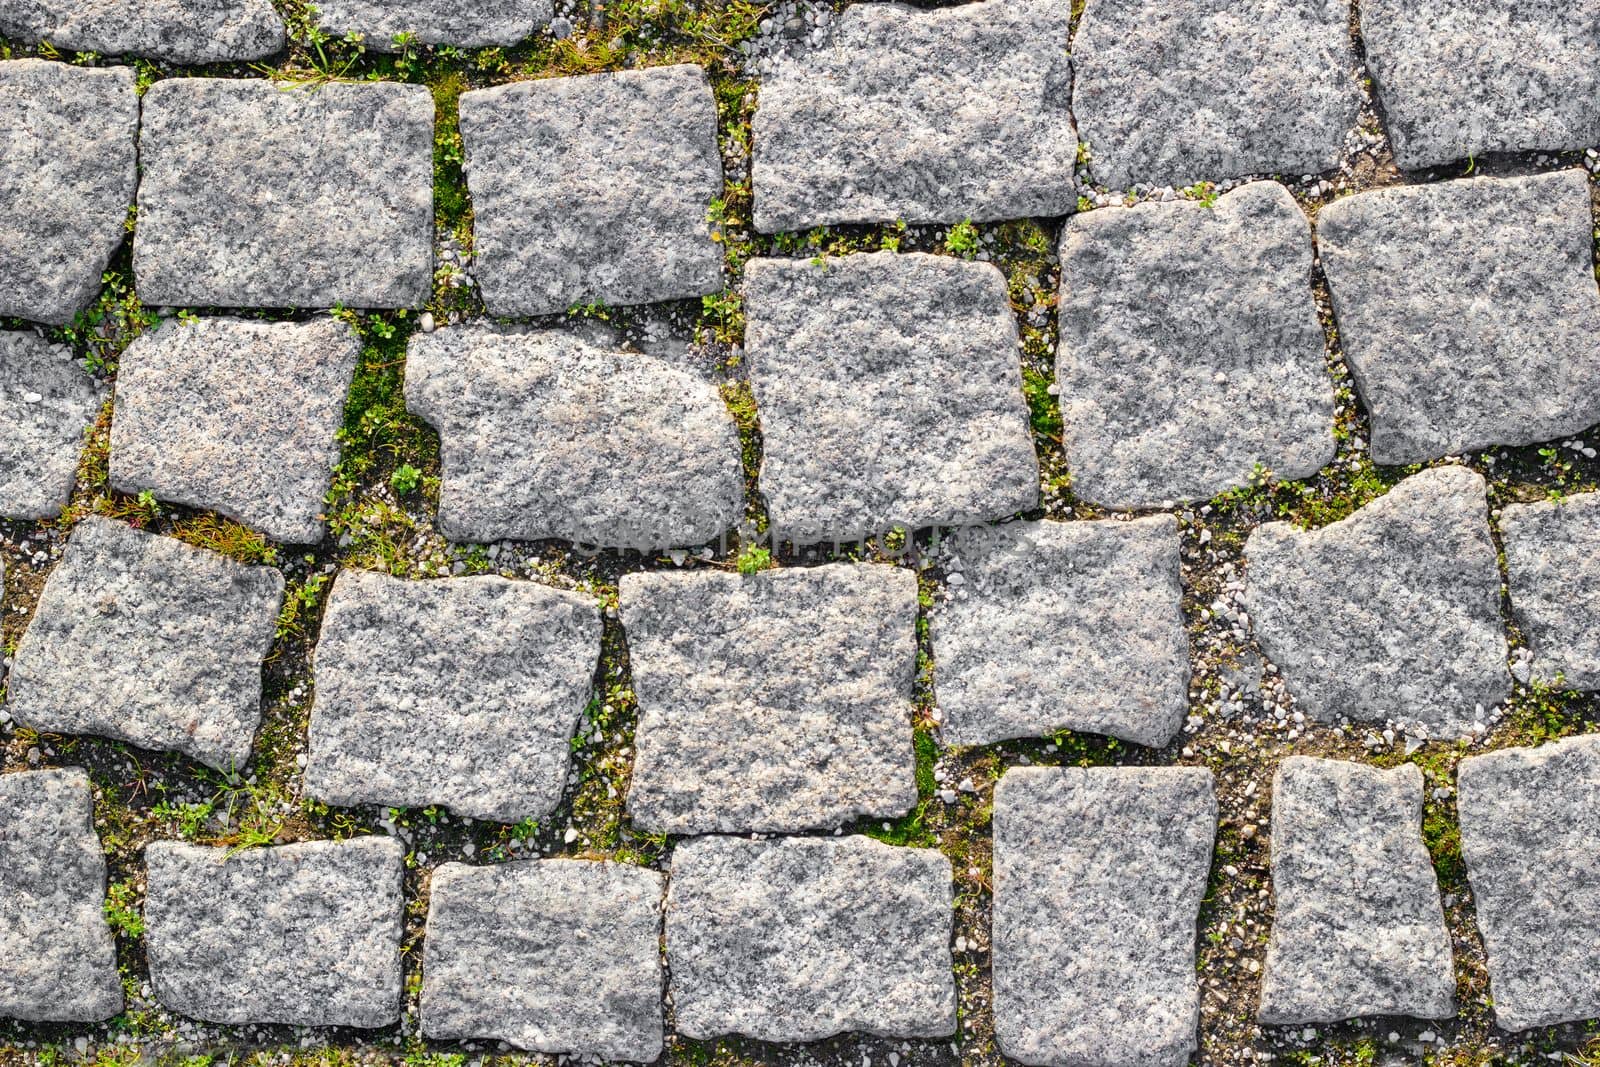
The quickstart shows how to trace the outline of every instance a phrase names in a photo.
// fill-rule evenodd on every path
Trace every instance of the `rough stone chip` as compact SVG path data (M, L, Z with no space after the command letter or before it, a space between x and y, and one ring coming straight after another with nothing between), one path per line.
M75 527L60 563L51 571L32 621L17 650L9 681L8 711L20 723L49 732L99 734L151 749L179 751L221 770L245 766L260 717L261 665L271 644L284 591L284 577L274 568L242 565L226 557L108 519L89 516Z
M0 774L0 1017L35 1022L99 1022L120 1013L123 1003L114 942L103 913L107 864L92 823L93 805L88 776L79 768Z
M145 305L206 305L222 307L391 308L420 306L432 290L432 163L434 102L426 87L388 82L285 87L260 79L175 78L158 82L144 95L138 226L134 243L134 269Z
M1060 345L1057 363L1066 456L1077 496L1109 507L1136 508L1207 499L1250 481L1259 466L1286 480L1311 475L1334 459L1334 394L1310 280L1313 254L1309 225L1285 187L1261 181L1231 191L1210 207L1189 200L1081 213L1068 222L1061 243Z
M202 64L262 59L282 50L286 42L285 26L269 0L0 0L0 34L27 42L47 41L63 52L89 51L112 55L137 55L179 64Z
M1484 939L1496 1023L1510 1032L1600 1016L1600 847L1600 735L1591 734L1530 749L1508 749L1462 760L1458 773L1460 832L1479 926Z
M1343 520L1309 532L1279 521L1261 526L1246 543L1247 577L1245 600L1262 651L1277 665L1300 709L1316 720L1419 723L1440 738L1468 728L1511 694L1507 644L1500 615L1500 574L1488 524L1485 483L1479 474L1450 465L1417 473Z
M1156 748L1169 742L1185 719L1190 668L1181 589L1178 525L1167 515L1133 521L1029 522L962 530L949 543L949 573L962 576L933 611L931 623L936 689L947 743L984 744L1071 729L1111 735Z
M1600 493L1586 493L1555 501L1504 506L1499 521L1508 569L1511 605L1532 650L1531 676L1541 681L1584 690L1600 689L1600 629L1594 622L1600 615Z
M766 1041L811 1041L854 1030L889 1037L944 1037L957 1031L956 997L950 949L953 904L951 863L934 849L895 847L864 837L780 839L760 841L713 837L684 841L674 852L667 902L665 937L677 1031L697 1040L735 1033Z
M1175 185L1261 174L1320 173L1338 167L1347 133L1357 125L1360 99L1352 71L1357 64L1350 45L1348 7L1318 0L1089 0L1076 33L1073 111L1091 154L1090 169L1097 181L1121 190L1134 184Z
M602 637L598 607L590 597L492 576L410 582L374 572L344 571L334 584L315 655L315 695L309 733L306 792L330 803L418 807L442 805L463 816L509 823L545 817L560 802L568 771L569 745L591 692Z
M661 909L665 878L658 872L621 863L549 860L474 867L454 863L441 866L432 876L425 942L420 1014L423 1034L435 1040L490 1039L537 1052L598 1056L608 1061L654 1062L663 1050L661 934Z
M1012 768L996 787L994 809L994 909L992 939L995 1030L1001 1052L1026 1064L1067 1066L1091 1063L1108 1067L1179 1067L1188 1063L1197 1043L1199 1000L1195 966L1196 924L1209 873L1217 816L1212 776L1205 768Z
M1386 770L1343 761L1292 756L1281 762L1273 783L1271 854L1275 909L1258 1013L1264 1024L1323 1023L1376 1015L1446 1018L1454 1014L1454 977L1451 945L1432 862L1421 836L1423 779L1415 763Z
M401 1008L404 847L392 838L372 836L235 851L162 841L146 848L148 879L145 913L148 963L157 998L171 1011L219 1024L277 1024L374 1028L396 1022Z
M323 29L339 37L354 32L362 36L367 49L380 52L400 51L396 37L408 34L416 43L471 48L515 45L549 24L553 6L551 0L317 0L318 20Z
M995 266L928 255L884 252L823 261L753 259L746 269L747 348L765 447L760 483L776 535L800 543L855 540L891 529L967 524L1011 516L1037 505L1040 478L1021 381L1019 342L1003 275Z
M750 577L713 571L636 573L620 579L620 606L640 712L628 809L635 825L650 832L693 833L834 828L860 815L894 819L916 803L910 697L915 665L916 582L909 570L880 565L836 564L762 572Z
M1385 189L1338 200L1319 213L1318 237L1346 357L1372 420L1371 455L1379 464L1407 464L1498 445L1521 445L1563 437L1600 421L1600 291L1594 273L1590 193L1582 169L1513 179L1476 179Z
M860 4L845 10L828 45L781 65L762 85L754 125L755 224L762 233L840 223L981 221L1067 214L1074 210L1077 137L1070 114L1069 0L990 0L941 10L923 11L894 4Z
M136 140L141 108L131 68L89 68L31 59L0 62L0 200L0 316L15 316L52 325L66 325L92 302L101 287L102 273L125 237L136 181Z
M476 278L489 313L499 316L532 316L562 312L576 304L631 305L702 296L723 288L722 251L713 240L708 214L712 200L723 193L715 101L703 70L689 64L648 69L530 81L467 92L460 98L460 127L466 151L466 174L475 212Z
M187 325L174 320L132 342L121 358L111 439L110 479L117 489L132 494L148 490L160 499L218 512L286 543L319 543L326 529L321 516L339 454L336 436L342 424L346 398L362 345L349 325L328 317L303 323L278 323L233 319L207 319Z
M599 547L650 550L710 542L737 525L744 512L744 486L737 429L716 387L706 378L654 357L599 348L563 331L509 333L488 329L458 328L412 338L405 387L408 408L440 432L443 466L438 523L444 536L459 541L562 539Z
M102 401L101 390L79 367L65 347L58 348L30 333L0 331L0 517L26 520L51 518L59 514L70 498L86 430L94 423Z
M1397 165L1406 169L1426 168L1493 152L1574 149L1600 144L1600 9L1590 0L1363 0L1360 10L1367 65L1382 103Z

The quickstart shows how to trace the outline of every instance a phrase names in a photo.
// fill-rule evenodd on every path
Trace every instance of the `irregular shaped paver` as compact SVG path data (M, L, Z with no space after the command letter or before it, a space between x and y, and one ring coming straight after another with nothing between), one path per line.
M147 846L146 947L151 979L158 999L167 1009L198 1019L221 1024L274 1023L310 1026L380 1027L398 1020L402 990L403 846L392 838L372 836L242 850L160 841Z
M93 805L88 776L79 768L0 774L0 1016L35 1022L99 1022L120 1013L124 1004L112 934L103 913L107 865L93 825Z
M1562 437L1600 421L1600 291L1594 272L1590 194L1582 169L1513 179L1477 179L1379 190L1336 201L1318 215L1319 244L1346 357L1372 419L1371 456L1380 464L1406 464L1498 445L1521 445Z
M361 349L359 337L342 321L325 317L302 323L277 323L223 318L187 324L174 320L134 341L121 356L111 437L110 479L115 488L134 495L147 490L160 499L215 511L288 543L309 544L322 540L324 503L340 453L336 436L342 425L346 398Z
M792 838L758 841L713 836L681 843L674 852L666 913L666 947L677 1031L696 1040L735 1033L767 1041L810 1041L853 1030L891 1037L942 1037L955 1033L957 1021L950 941L953 908L951 863L936 850L891 846L862 836L828 839Z
M1432 862L1422 839L1422 774L1414 763L1385 770L1343 761L1292 756L1281 762L1273 783L1271 863L1275 909L1257 1016L1266 1024L1328 1022L1375 1015L1446 1018L1454 1014L1454 978L1451 945Z
M1348 7L1316 0L1089 0L1075 34L1073 112L1091 154L1090 170L1097 181L1121 190L1134 184L1175 185L1260 174L1320 173L1338 167L1347 133L1357 125L1360 99L1352 72L1357 63L1350 44Z
M558 331L514 333L462 327L414 337L409 348L405 387L407 407L440 431L443 468L438 521L442 534L456 541L558 538L592 546L649 550L714 541L738 523L744 512L744 486L737 429L717 389L708 379L651 356L607 350Z
M1359 9L1367 59L1399 167L1416 169L1463 160L1489 152L1573 149L1600 144L1600 9L1588 0L1365 0Z
M11 668L7 710L18 722L49 732L99 734L148 748L181 752L221 770L244 766L260 716L261 664L272 642L284 591L284 578L275 568L242 565L224 556L100 517L87 517L75 527L61 561L51 573Z
M63 51L90 51L113 55L137 55L184 65L262 59L282 50L286 42L285 26L269 0L0 0L0 34L28 42L46 41Z
M1585 690L1600 688L1600 629L1593 624L1600 615L1600 493L1586 493L1555 501L1508 505L1500 511L1499 525L1505 552L1512 608L1533 653L1531 675L1540 681Z
M283 87L265 79L176 78L158 82L143 97L138 225L133 260L140 298L148 305L209 305L222 307L389 308L420 306L432 290L432 151L434 102L426 87L392 82Z
M950 543L949 573L961 576L931 614L936 689L947 743L986 744L1011 738L1042 736L1064 729L1108 734L1149 746L1165 746L1182 724L1188 707L1189 653L1182 605L1178 526L1173 516L1158 516L1134 521L1026 522L962 530Z
M372 572L344 571L334 584L315 654L315 688L306 771L306 793L330 803L419 807L442 805L463 816L511 823L544 817L559 804L567 776L570 742L591 692L602 632L598 607L590 597L492 576L411 582Z
M1500 574L1489 530L1484 479L1464 467L1446 466L1417 473L1341 521L1309 532L1279 521L1261 526L1246 542L1247 580L1244 598L1261 650L1277 665L1300 709L1316 720L1420 723L1440 736L1469 727L1511 694L1507 644L1500 615Z
M56 325L67 324L93 301L100 289L103 271L126 235L136 180L136 139L141 109L132 69L120 67L94 69L31 59L0 62L0 209L0 314Z
M397 39L406 34L415 43L472 48L515 45L551 22L552 0L319 0L316 6L318 20L323 29L339 37L353 32L361 35L368 50L391 53L402 49Z
M1260 467L1286 479L1310 476L1334 458L1334 393L1311 285L1312 249L1310 227L1286 188L1262 181L1233 190L1208 207L1188 200L1082 213L1068 222L1061 243L1060 345L1057 362L1066 456L1077 496L1106 506L1134 508L1205 499L1250 482Z
M1039 474L1021 382L1017 331L1002 274L992 265L921 254L873 253L819 261L758 259L749 262L745 276L749 368L765 443L760 483L776 536L800 543L859 539L899 526L961 525L1009 516L1038 504Z
M1484 939L1495 1020L1502 1029L1514 1031L1600 1016L1600 847L1600 735L1591 734L1529 749L1508 749L1462 760L1458 773L1460 831L1479 927Z
M896 818L916 804L910 697L915 665L916 582L910 571L881 565L838 564L763 572L752 576L705 571L626 574L620 582L620 611L628 642L639 720L628 808L635 825L651 832L692 833L832 828L858 816Z
M861 4L845 10L828 45L781 65L762 85L753 124L755 224L762 233L839 223L980 221L1069 214L1074 209L1077 138L1070 114L1069 0L991 0L928 12L893 4Z
M54 346L30 333L0 331L0 517L19 519L44 519L58 515L70 499L86 431L95 421L103 399L99 386L80 369L65 346Z
M1002 1052L1024 1063L1055 1065L1097 1064L1112 1067L1180 1067L1196 1047L1199 1004L1195 965L1195 930L1210 868L1217 813L1212 776L1204 768L1011 768L996 786L994 809L994 907L992 937L995 1034Z
M552 860L479 867L445 863L432 875L424 952L420 1016L423 1034L434 1039L495 1039L532 1051L599 1056L607 1060L654 1062L663 1050L661 934L661 908L665 877L654 871L621 863Z
M561 312L576 304L632 305L707 295L723 288L722 252L714 240L708 214L712 200L722 194L722 169L716 137L716 105L705 74L698 66L676 66L531 81L467 92L460 98L460 128L466 151L466 175L474 209L476 277L489 313L500 316L530 316Z

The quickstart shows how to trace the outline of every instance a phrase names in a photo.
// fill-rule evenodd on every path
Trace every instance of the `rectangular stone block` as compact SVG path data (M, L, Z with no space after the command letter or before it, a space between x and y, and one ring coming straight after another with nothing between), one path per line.
M94 52L110 55L137 55L176 64L192 65L264 59L285 48L286 28L270 0L0 0L0 33L19 41L48 42L62 52Z
M369 51L394 52L401 50L396 38L405 35L420 44L475 48L516 45L550 23L553 6L551 0L319 0L316 7L320 27L335 36L358 33Z
M95 423L103 402L103 389L81 369L65 345L55 346L31 333L0 330L0 517L27 520L57 517L69 501L75 481L87 430Z
M1507 505L1500 510L1499 526L1506 559L1512 609L1532 651L1531 677L1549 684L1585 690L1600 689L1600 615L1600 493L1582 493L1561 500Z

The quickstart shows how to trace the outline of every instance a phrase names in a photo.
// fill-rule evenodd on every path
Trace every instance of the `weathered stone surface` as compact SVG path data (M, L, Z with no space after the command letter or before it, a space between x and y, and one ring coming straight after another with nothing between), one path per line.
M994 810L994 909L992 938L995 1032L1002 1052L1026 1064L1173 1067L1186 1064L1197 1043L1199 1000L1195 966L1195 928L1209 873L1217 816L1212 776L1205 768L1011 768L996 787Z
M911 529L1003 518L1037 505L1040 479L1021 382L1017 331L1001 272L992 265L921 254L876 253L813 261L756 259L745 268L748 365L763 430L764 458L759 482L777 535L798 542L858 539L901 525Z
M493 576L409 582L373 572L344 571L334 583L315 656L315 691L306 768L306 793L330 803L418 807L442 805L463 816L509 823L546 816L560 801L569 766L569 745L590 694L600 650L601 624L597 605L590 597Z
M400 1015L402 985L403 847L392 838L373 836L234 851L163 841L147 846L146 951L156 996L167 1009L195 1018L221 1024L274 1023L312 1026L380 1027L393 1023Z
M434 1039L494 1039L533 1051L601 1056L607 1060L654 1062L663 1050L662 971L660 956L661 908L665 877L654 871L621 863L549 860L478 867L446 863L433 874L424 949L421 1023L423 1034Z
M320 26L339 37L351 32L361 34L368 49L380 52L400 51L395 38L406 33L418 43L472 48L515 45L549 24L553 6L551 0L318 0L317 10Z
M1077 137L1069 111L1072 70L1068 52L1070 0L993 0L927 12L894 4L861 4L845 10L828 45L783 64L762 85L753 125L755 224L763 233L841 223L979 221L1068 214L1074 210Z
M1512 608L1533 653L1531 676L1540 681L1583 690L1600 689L1600 630L1594 623L1600 616L1600 493L1585 493L1557 501L1508 505L1501 510L1499 523L1507 564Z
M75 527L60 563L51 572L30 625L18 647L10 676L7 711L20 723L45 731L104 735L147 748L178 751L221 770L245 765L260 716L261 664L271 644L284 590L283 576L274 568L242 565L226 557L108 519L89 516Z
M25 58L1 63L0 67L0 185L0 314L56 325L67 324L93 301L101 286L102 273L125 236L136 183L136 141L140 110L132 69L120 67L94 69Z
M1189 653L1182 604L1177 520L1168 515L1132 521L1028 522L963 530L949 542L949 574L961 576L930 614L936 689L947 743L982 744L1070 729L1108 734L1148 746L1165 746L1182 724L1188 707Z
M94 423L102 401L101 389L77 364L68 350L54 346L31 333L0 331L0 518L41 519L58 515L70 498L86 430Z
M620 606L639 709L635 759L627 807L635 825L650 832L693 833L833 828L858 816L896 818L916 804L910 697L915 665L916 582L910 571L881 565L838 564L769 571L749 577L712 571L635 573L620 579Z
M561 312L578 303L630 305L701 296L723 288L722 252L713 239L708 213L712 200L722 194L722 171L716 136L716 105L703 69L689 64L648 69L537 80L466 92L460 99L460 127L466 151L466 175L473 203L477 282L491 315L530 316Z
M894 1037L943 1037L957 1031L956 998L949 945L953 910L951 863L936 850L891 846L862 836L828 839L791 838L757 841L712 836L683 842L674 851L666 914L666 945L677 1031L697 1040L735 1033L769 1041L810 1041L853 1030Z
M62 51L90 51L111 55L137 55L183 65L262 59L285 48L286 28L269 0L0 0L0 34L28 42L47 41Z
M1594 273L1590 195L1583 170L1510 179L1477 179L1384 189L1339 200L1320 212L1317 233L1346 357L1372 420L1371 454L1378 464L1406 464L1498 445L1520 445L1562 437L1600 421L1600 292Z
M1500 616L1500 575L1489 531L1484 479L1466 468L1450 466L1422 471L1339 522L1308 532L1278 521L1258 528L1246 542L1247 578L1245 601L1261 650L1277 665L1300 709L1317 720L1420 723L1439 737L1468 727L1511 694L1507 644Z
M285 87L260 79L175 78L158 82L143 97L138 226L134 243L134 265L140 296L147 305L209 305L222 307L387 308L420 306L432 288L432 153L434 102L426 87L392 82Z
M1594 845L1600 838L1600 735L1591 734L1530 749L1508 749L1462 760L1458 773L1460 832L1479 926L1487 952L1490 989L1497 1025L1511 1031L1600 1016L1600 850Z
M715 386L708 380L655 357L603 349L562 331L509 332L460 327L414 337L409 346L405 388L408 407L440 432L443 466L438 523L443 535L457 541L559 538L587 545L648 550L711 542L738 524L744 510L744 486L737 429Z
M1359 9L1367 62L1381 103L1398 166L1415 170L1492 152L1573 149L1600 144L1600 9L1588 0L1365 0Z
M1067 461L1078 497L1112 507L1148 507L1206 498L1249 482L1258 466L1286 479L1309 476L1334 459L1334 396L1311 284L1313 250L1309 225L1286 188L1260 181L1224 194L1210 209L1193 201L1158 202L1081 214L1068 221L1061 243L1060 345L1057 364Z
M98 1022L118 1014L124 1006L113 938L102 911L106 884L106 863L92 823L93 806L88 777L80 768L0 774L0 1016L30 1021Z
M326 527L321 517L339 455L336 434L342 425L346 398L362 346L349 325L328 317L297 324L221 318L187 324L174 320L134 341L121 356L111 437L110 479L117 489L132 494L148 490L160 499L218 512L285 542L308 545L321 541Z
M1258 1014L1266 1024L1328 1022L1375 1015L1446 1018L1454 1014L1454 977L1451 945L1432 862L1421 837L1423 775L1414 763L1385 770L1343 761L1291 756L1280 763L1272 789L1272 877L1275 907Z
M1258 174L1322 172L1338 166L1347 132L1357 125L1360 99L1352 72L1357 64L1350 45L1348 7L1322 0L1184 0L1089 0L1074 39L1075 74L1073 112L1091 152L1091 171L1097 181L1121 190L1133 184L1177 185Z

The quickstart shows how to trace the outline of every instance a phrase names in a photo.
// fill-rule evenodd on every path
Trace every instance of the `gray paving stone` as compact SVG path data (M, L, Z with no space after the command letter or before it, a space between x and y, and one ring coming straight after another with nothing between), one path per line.
M239 851L160 841L145 850L148 878L145 910L147 959L157 998L169 1011L220 1024L273 1023L309 1026L382 1027L397 1021L401 1011L404 848L391 837L370 836L341 841L320 841Z
M995 266L923 254L873 253L821 261L755 259L745 272L748 365L765 441L760 484L777 535L801 543L859 539L899 526L961 525L1009 516L1037 505L1040 479L1022 390L1018 337L1002 274Z
M1464 467L1446 466L1416 473L1343 520L1309 532L1279 521L1259 527L1246 542L1247 577L1245 601L1261 649L1278 667L1301 711L1319 721L1401 722L1426 727L1436 737L1447 737L1468 727L1511 694L1507 644L1500 615L1500 575L1489 531L1484 479Z
M639 709L635 760L627 803L634 825L649 832L692 833L747 831L773 832L836 827L858 816L897 818L917 803L910 701L915 665L916 582L909 570L874 564L835 564L764 572L751 577L708 570L627 574L620 581L620 606Z
M1066 1066L1092 1063L1104 1067L1176 1067L1187 1064L1197 1044L1199 997L1195 966L1196 926L1209 872L1217 820L1213 779L1204 768L1011 768L997 784L994 805L994 908L992 938L995 1033L1001 1052L1026 1064Z
M472 48L515 45L549 24L552 13L552 0L318 0L317 9L319 25L337 37L353 32L361 35L368 50L380 52L400 51L396 38L407 33L418 43Z
M62 558L49 577L32 620L17 650L10 675L7 710L18 722L48 732L104 735L146 748L181 752L221 770L245 765L260 716L261 665L272 642L284 591L284 577L274 568L242 565L221 555L99 517L87 517L75 527Z
M445 536L460 541L563 539L587 545L647 550L693 545L715 540L738 524L744 513L744 486L737 429L716 387L706 378L652 356L610 350L558 331L510 333L491 329L458 328L413 337L409 349L405 388L408 407L440 432L443 466L438 523Z
M1508 505L1500 511L1499 526L1506 558L1512 609L1533 653L1530 676L1540 681L1583 690L1600 689L1600 631L1593 623L1600 615L1600 493L1585 493L1554 501Z
M539 1052L601 1056L608 1061L654 1062L663 1050L661 935L661 909L665 878L658 872L621 863L550 860L479 867L445 863L432 875L424 951L420 1015L423 1034L432 1039L491 1039Z
M0 774L0 1017L36 1022L99 1022L120 1013L124 1004L112 934L102 912L106 886L106 861L93 826L93 804L88 775L79 768Z
M143 96L138 227L133 244L139 294L147 306L400 308L420 306L432 291L432 161L434 101L426 87L391 82L284 87L263 79L178 78L160 81Z
M346 323L328 317L294 324L220 318L187 324L174 320L135 340L121 357L111 438L110 478L115 489L135 495L147 489L160 499L216 512L258 529L277 541L308 545L322 540L326 529L322 514L340 452L336 436L343 423L345 402L361 349L360 339Z
M47 41L63 52L90 51L110 55L136 55L178 64L202 64L263 59L285 48L286 28L269 0L0 0L0 34L25 42Z
M64 346L54 346L31 333L0 331L0 517L19 519L46 519L58 515L69 501L86 432L95 423L103 399L100 387L84 373Z
M961 576L930 613L936 689L947 743L987 744L1012 738L1037 737L1065 729L1107 734L1157 748L1169 743L1185 720L1190 673L1188 641L1182 610L1178 527L1175 518L1165 515L1132 521L1022 522L960 531L950 542L949 572Z
M943 1037L956 1033L957 1016L950 944L953 908L951 863L936 850L890 846L863 836L836 838L780 838L761 842L714 836L682 842L674 851L665 922L670 983L677 1031L696 1040L737 1033L765 1041L810 1041L853 1030L889 1037Z
M0 63L0 174L0 314L56 325L66 324L93 302L101 287L103 271L125 237L136 184L136 139L141 109L131 68L88 68L25 58Z
M1600 144L1600 9L1588 0L1364 0L1359 11L1367 59L1399 167L1416 169L1463 160L1490 152L1573 149Z
M1257 1016L1266 1024L1322 1023L1375 1015L1403 1015L1436 1020L1455 1014L1452 951L1432 862L1421 837L1423 775L1414 763L1385 770L1344 761L1292 756L1282 761L1274 778L1272 808L1272 875L1275 909Z
M460 98L460 126L466 152L466 175L475 213L476 278L489 313L499 316L533 316L562 312L577 304L631 305L702 296L723 288L723 259L708 218L711 200L722 195L722 167L716 136L716 104L703 69L689 64L530 81L467 92Z
M1078 497L1106 506L1134 508L1205 499L1249 482L1259 465L1287 480L1309 476L1334 459L1334 393L1311 285L1313 250L1309 225L1287 190L1277 183L1257 182L1225 194L1210 208L1188 200L1082 213L1068 221L1061 242L1062 275L1057 366L1067 462Z
M981 221L1070 214L1077 201L1073 174L1078 141L1069 110L1072 73L1068 50L1070 0L992 0L929 11L889 4L862 4L845 9L828 44L783 64L763 82L753 123L755 224L763 233L841 223Z
M567 777L570 742L592 690L602 634L599 609L591 597L492 576L411 582L372 572L346 570L334 582L315 655L315 696L309 731L305 792L331 804L415 807L442 805L463 816L509 823L547 816L559 803Z
M1600 735L1591 734L1529 749L1508 749L1462 760L1458 772L1460 833L1479 926L1485 943L1491 995L1497 1024L1509 1032L1600 1016L1600 851L1594 844L1600 837Z
M1478 179L1385 189L1346 198L1322 210L1317 233L1346 357L1372 419L1371 452L1376 463L1400 465L1502 445L1521 445L1559 438L1600 422L1600 292L1594 273L1590 195L1584 171L1576 170L1512 179Z

